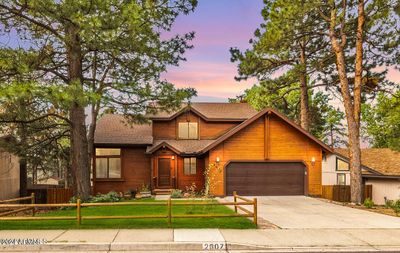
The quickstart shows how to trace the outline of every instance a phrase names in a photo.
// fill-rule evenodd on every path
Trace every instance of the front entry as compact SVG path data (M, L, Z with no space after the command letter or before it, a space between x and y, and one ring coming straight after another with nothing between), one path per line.
M171 162L170 158L159 158L158 161L158 187L171 187Z

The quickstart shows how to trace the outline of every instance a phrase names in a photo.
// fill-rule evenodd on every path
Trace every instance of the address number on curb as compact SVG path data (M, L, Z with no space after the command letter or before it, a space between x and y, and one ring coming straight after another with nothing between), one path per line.
M203 243L202 246L203 250L208 250L212 251L219 250L225 250L226 248L226 243L222 242L211 242L209 243Z

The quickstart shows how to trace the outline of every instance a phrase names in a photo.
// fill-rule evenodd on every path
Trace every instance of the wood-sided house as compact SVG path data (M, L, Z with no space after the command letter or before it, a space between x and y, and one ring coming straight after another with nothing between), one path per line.
M105 114L98 122L95 138L93 181L94 193L112 191L125 191L137 189L143 184L149 185L153 191L177 188L182 189L195 183L198 189L204 188L204 170L211 164L215 165L212 170L214 182L212 192L216 195L228 195L235 191L243 195L321 195L321 164L323 153L332 152L330 148L281 114L269 108L258 113L246 103L192 103L183 105L180 110L170 113L164 112L150 116L151 124L139 125L128 125L122 115Z

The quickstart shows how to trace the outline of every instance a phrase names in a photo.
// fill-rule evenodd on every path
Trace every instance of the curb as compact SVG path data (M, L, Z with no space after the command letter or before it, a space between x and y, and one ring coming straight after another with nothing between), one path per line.
M334 247L278 247L259 245L250 245L234 243L226 243L225 249L217 250L203 250L203 243L197 242L162 242L158 243L150 242L138 242L128 243L124 242L122 243L51 243L33 246L22 245L2 246L0 248L0 252L75 252L121 252L125 251L138 252L169 252L188 252L193 251L216 252L266 252L270 253L277 252L323 252L325 253L334 252L400 252L400 246L356 246Z

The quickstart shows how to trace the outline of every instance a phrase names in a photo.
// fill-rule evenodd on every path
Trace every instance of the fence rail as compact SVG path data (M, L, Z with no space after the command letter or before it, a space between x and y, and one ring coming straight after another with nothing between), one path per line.
M79 226L83 220L110 219L146 219L163 218L167 219L168 224L171 225L173 218L218 218L241 217L252 217L255 225L257 225L257 199L255 198L252 200L239 196L234 192L234 202L198 202L188 201L184 202L182 201L172 202L170 198L166 201L154 202L129 202L95 203L82 203L78 198L76 203L66 203L44 204L0 204L0 208L26 208L33 209L32 216L14 217L0 217L0 220L10 220L8 221L17 220L76 220ZM166 213L163 215L151 215L129 216L83 216L81 210L82 207L97 207L100 206L166 206ZM175 214L177 215L172 214L172 210L173 206L193 206L214 205L234 206L236 213L228 214ZM34 217L34 209L41 207L47 208L50 207L76 207L76 216L62 216L52 217L48 216L44 217ZM253 206L253 212L244 208L243 206ZM238 209L244 212L244 214L238 213ZM240 202L236 201L240 198Z
M4 209L10 208L17 207L15 208L21 207L18 209L8 211L0 212L0 217L20 212L30 210L31 208L32 212L32 216L36 215L35 214L35 209L32 205L36 204L35 203L35 194L33 193L29 196L4 200L0 201L0 209L6 208ZM21 201L25 201L26 200L30 200L31 204L30 206L24 206L24 204L2 204L4 203L17 202Z

